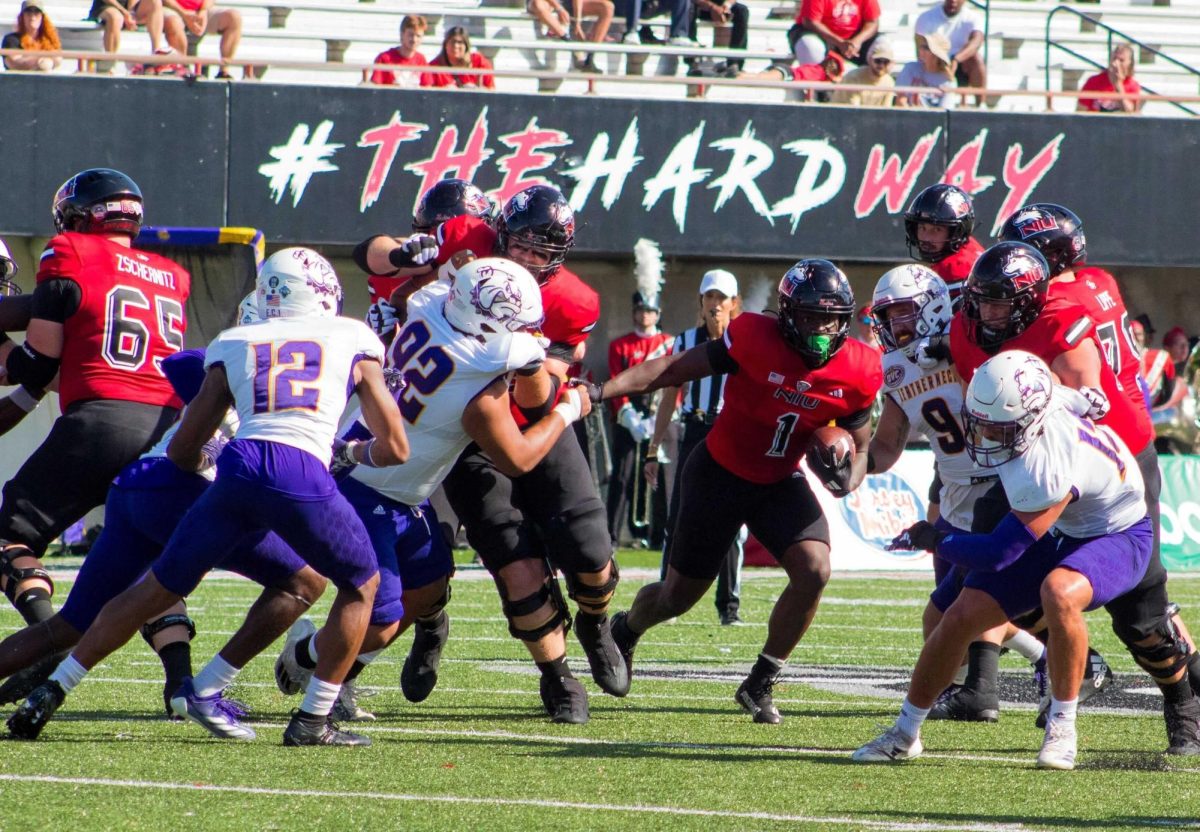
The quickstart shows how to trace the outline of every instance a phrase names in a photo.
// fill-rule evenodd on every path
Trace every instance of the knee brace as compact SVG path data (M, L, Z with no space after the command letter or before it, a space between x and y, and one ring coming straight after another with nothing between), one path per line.
M570 619L565 602L554 578L549 575L545 582L534 593L516 600L509 599L502 585L500 589L504 614L509 621L509 631L512 636L523 641L534 642L565 624L567 631L570 627ZM540 610L545 610L545 621L528 628L518 627L515 622L516 618L532 615Z
M597 585L589 584L581 581L578 574L569 573L565 575L568 588L568 596L577 603L581 612L596 615L604 615L619 583L619 569L616 561L612 558L610 577L605 583Z
M1191 652L1188 644L1180 635L1170 615L1165 615L1151 635L1159 638L1153 645L1139 645L1130 641L1125 641L1126 646L1134 659L1157 683L1167 684L1187 667ZM1117 636L1123 636L1119 631Z
M14 606L19 606L21 600L17 595L18 584L30 579L39 579L49 585L48 591L40 588L32 589L22 593L21 598L32 592L46 594L46 599L53 595L54 583L50 575L45 569L40 567L19 568L14 565L15 559L22 557L36 558L32 550L23 544L0 540L0 578L3 582L5 595Z
M150 647L156 650L153 641L154 635L172 626L183 626L187 628L189 642L195 638L196 630L193 620L186 615L177 613L165 615L153 621L143 624L140 630L141 635Z

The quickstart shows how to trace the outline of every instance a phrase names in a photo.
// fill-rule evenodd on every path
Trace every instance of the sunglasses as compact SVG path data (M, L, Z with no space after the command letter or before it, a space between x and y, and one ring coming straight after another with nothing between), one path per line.
M881 65L885 66L891 64L892 60L888 58L876 58L872 59L872 63L876 65Z

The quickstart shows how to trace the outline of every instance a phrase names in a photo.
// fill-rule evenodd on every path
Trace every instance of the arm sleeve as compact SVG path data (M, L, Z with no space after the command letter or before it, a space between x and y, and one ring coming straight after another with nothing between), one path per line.
M1038 539L1011 511L990 534L951 534L942 539L936 548L936 554L949 562L972 570L984 572L998 572L1015 562Z
M75 280L64 277L51 277L38 283L33 293L31 317L62 324L79 309L82 299L82 290Z
M367 262L367 252L372 242L376 239L386 235L374 235L359 243L354 249L352 253L352 258L355 264L365 273L369 275L374 274ZM391 276L396 274L400 270L398 269L386 273L381 276Z
M709 340L705 345L709 361L715 373L720 374L732 374L738 371L739 365L730 353L724 340Z

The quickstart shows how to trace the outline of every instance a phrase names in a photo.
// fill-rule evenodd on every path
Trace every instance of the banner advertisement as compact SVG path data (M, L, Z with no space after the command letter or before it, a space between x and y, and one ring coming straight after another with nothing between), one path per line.
M1160 499L1161 519L1161 551L1163 563L1169 571L1200 571L1200 456L1161 455L1159 461L1162 478L1162 490Z

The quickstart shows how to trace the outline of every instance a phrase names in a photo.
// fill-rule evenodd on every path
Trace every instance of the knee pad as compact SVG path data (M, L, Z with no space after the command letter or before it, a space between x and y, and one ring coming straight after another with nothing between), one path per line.
M523 513L514 508L496 512L484 518L472 518L465 526L468 542L479 554L486 567L494 574L508 564L526 557L537 556L531 551L526 551Z
M503 611L509 622L509 631L512 636L523 641L534 642L556 629L564 623L569 630L570 619L566 605L553 577L548 576L545 582L533 593L522 598L514 600L508 598L505 590L499 582ZM516 618L530 615L548 606L546 621L526 629L519 627L514 623Z
M163 630L173 626L183 626L187 628L189 642L195 638L196 630L193 620L186 615L177 613L165 615L151 622L143 624L140 630L141 635L150 647L155 650L152 637Z
M602 615L606 610L619 583L619 568L615 559L610 559L611 570L609 579L604 584L594 585L583 582L576 573L569 573L565 575L569 597L577 603L581 612L597 615Z
M1183 640L1169 614L1165 615L1151 635L1159 637L1154 645L1143 646L1126 641L1126 646L1134 659L1157 682L1166 683L1186 668L1191 654L1190 646Z
M545 532L546 544L552 560L565 574L596 572L601 571L612 559L613 550L605 506L597 497L556 514L547 521Z
M23 544L0 540L0 576L4 584L4 592L10 603L17 604L17 587L22 582L31 579L40 579L50 586L46 593L47 599L53 595L54 583L49 573L42 567L17 568L14 564L14 560L21 557L36 557L31 549Z

